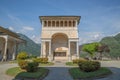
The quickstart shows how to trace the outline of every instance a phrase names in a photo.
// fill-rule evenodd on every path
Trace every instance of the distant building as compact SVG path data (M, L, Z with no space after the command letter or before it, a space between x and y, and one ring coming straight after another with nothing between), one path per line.
M3 61L10 60L14 60L15 59L17 52L16 54L18 44L25 42L24 40L20 38L17 34L11 31L0 26L0 60Z
M57 60L62 60L71 61L73 59L79 58L79 44L78 29L78 25L80 21L81 16L40 16L40 20L42 25L41 38L41 57L48 57L50 61Z

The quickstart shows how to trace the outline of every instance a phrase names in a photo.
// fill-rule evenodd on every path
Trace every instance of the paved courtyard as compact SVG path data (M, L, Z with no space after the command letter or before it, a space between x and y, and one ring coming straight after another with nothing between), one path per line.
M70 67L66 66L65 63L60 62L56 62L55 65L54 65L50 67L45 67L47 68L51 71L50 72L46 78L43 80L73 80L71 76L69 75L68 70ZM97 80L120 80L120 61L103 61L101 62L103 67L108 67L112 70L113 74L107 77L108 78L96 79ZM9 63L0 63L0 80L12 80L14 77L7 76L5 73L5 71L9 68L13 67L17 67L17 64Z

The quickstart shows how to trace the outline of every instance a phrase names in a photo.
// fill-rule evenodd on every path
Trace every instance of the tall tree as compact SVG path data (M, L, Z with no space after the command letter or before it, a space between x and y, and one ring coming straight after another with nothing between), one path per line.
M99 57L102 61L102 56L103 52L105 52L109 53L110 51L109 47L107 45L103 44L102 44L98 46L97 45L97 50L100 54L100 57Z
M95 43L85 44L82 48L82 50L90 54L91 58L93 59L94 56L96 51L97 51L97 47L101 44L100 43L94 42Z

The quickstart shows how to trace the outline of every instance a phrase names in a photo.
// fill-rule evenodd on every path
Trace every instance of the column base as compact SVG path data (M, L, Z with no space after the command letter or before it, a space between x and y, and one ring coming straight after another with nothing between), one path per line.
M72 60L72 59L71 55L68 55L68 61L71 62Z
M79 59L80 58L79 55L76 55L76 59Z
M50 54L48 57L48 61L51 62L52 60L52 56Z

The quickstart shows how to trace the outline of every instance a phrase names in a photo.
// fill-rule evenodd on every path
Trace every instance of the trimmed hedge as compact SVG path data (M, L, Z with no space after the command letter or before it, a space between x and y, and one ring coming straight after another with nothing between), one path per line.
M73 60L73 64L77 64L83 61L87 61L84 59L73 59L72 62Z
M96 61L86 61L88 60L84 61L79 62L78 66L79 64L79 69L85 72L92 72L97 70L100 69L101 65L100 62Z
M34 58L33 61L39 63L46 63L44 64L48 63L48 58Z

